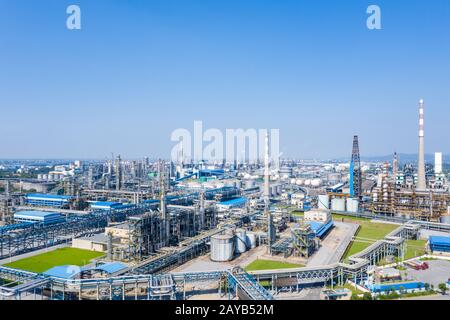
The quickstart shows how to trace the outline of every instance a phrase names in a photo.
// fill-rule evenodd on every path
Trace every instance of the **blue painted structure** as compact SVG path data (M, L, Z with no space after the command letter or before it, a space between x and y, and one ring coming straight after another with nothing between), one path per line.
M40 211L28 210L26 211L19 211L14 214L14 218L15 222L20 223L38 223L49 224L62 222L66 219L62 214L58 213Z
M46 207L55 207L60 208L65 205L69 204L70 200L74 197L70 196L51 195L49 194L30 194L25 197L25 202L29 205L39 206Z
M238 198L225 201L218 203L218 206L223 207L225 207L229 209L234 208L236 208L244 206L247 202L247 198L243 197Z
M430 236L429 239L429 246L431 250L431 251L446 252L450 252L450 237L438 236Z
M316 235L317 237L321 238L325 235L326 235L329 230L334 226L334 224L332 220L331 220L326 223L316 222L318 221L305 221L306 224L310 225L312 230Z
M97 201L91 201L90 204L91 209L108 210L114 209L118 208L122 206L122 203L118 202Z
M384 293L390 291L399 291L403 289L405 291L410 292L414 290L424 290L426 285L422 282L406 282L404 283L380 284L376 284L370 285L368 287L371 292L378 293Z

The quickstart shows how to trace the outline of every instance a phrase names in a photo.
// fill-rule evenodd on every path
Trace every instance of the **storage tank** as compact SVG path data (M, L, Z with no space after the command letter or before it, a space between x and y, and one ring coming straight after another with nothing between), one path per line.
M351 198L347 198L346 203L347 207L347 211L350 212L354 213L358 212L359 206L359 201L357 199Z
M319 195L318 198L318 208L321 209L329 209L330 206L329 201L329 196L327 195Z
M304 184L304 180L302 179L297 179L296 182L297 185L303 185Z
M215 235L211 237L211 255L210 257L212 261L221 262L232 261L234 254L234 235L228 234L222 235Z
M247 232L246 238L247 240L247 247L250 249L254 249L256 246L256 234L252 232Z
M246 252L247 248L246 230L244 229L236 229L235 236L235 243L236 253L238 253L238 254Z
M306 179L304 182L305 187L306 186L310 186L311 184L311 180L310 179Z
M322 181L321 179L315 179L311 180L311 186L314 187L319 187L321 185Z
M335 211L345 211L345 199L343 198L335 198L331 200L331 209Z
M296 184L296 178L295 180L294 178L290 180L291 185L292 184Z

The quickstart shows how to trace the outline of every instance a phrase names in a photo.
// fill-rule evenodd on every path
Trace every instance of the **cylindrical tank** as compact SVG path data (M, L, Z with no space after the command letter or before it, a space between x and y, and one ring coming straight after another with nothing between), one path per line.
M256 246L256 234L252 232L247 232L246 238L247 240L247 247L251 249L254 249Z
M297 179L296 182L297 185L303 185L304 184L304 180L302 179Z
M292 178L290 181L291 184L296 184L296 179Z
M329 196L327 195L319 195L318 198L318 208L321 209L329 209L330 206L329 201Z
M211 237L211 255L210 257L212 261L220 262L224 262L232 260L234 255L234 236L229 234L222 235L215 235Z
M235 239L236 245L235 244L236 252L238 254L246 252L247 248L246 231L245 229L236 229L235 235Z
M306 186L310 186L311 184L311 180L310 179L306 179L304 182L305 187Z
M331 209L335 211L345 211L345 199L343 198L333 198L331 202Z
M312 179L311 182L311 186L314 187L318 187L322 184L322 180L318 178L316 179Z
M358 212L359 206L359 201L357 199L351 198L347 198L346 203L347 207L347 211L350 212L354 213Z

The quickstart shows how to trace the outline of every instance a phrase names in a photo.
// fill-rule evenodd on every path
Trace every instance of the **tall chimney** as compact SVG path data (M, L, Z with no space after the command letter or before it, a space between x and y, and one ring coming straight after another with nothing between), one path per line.
M267 212L269 208L270 187L270 172L269 165L270 161L269 156L269 138L268 134L266 134L265 139L265 154L264 165L265 163L264 170L264 195L265 211Z
M265 141L265 160L264 158L265 163L264 172L264 193L265 213L267 217L267 222L268 244L268 253L272 255L272 242L274 238L273 225L272 215L271 215L269 206L270 204L270 171L269 164L270 166L269 151L269 136L266 132Z
M426 190L425 164L425 160L424 141L424 101L422 98L419 102L419 143L418 166L418 180L416 188L418 190Z

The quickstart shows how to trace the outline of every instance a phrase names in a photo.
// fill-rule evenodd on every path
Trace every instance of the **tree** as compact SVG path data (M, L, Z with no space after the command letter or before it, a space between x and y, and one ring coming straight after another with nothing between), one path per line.
M440 291L441 291L443 295L445 295L447 291L447 285L444 283L440 283L438 287Z
M429 291L430 289L430 284L429 283L425 283L424 286L426 291Z
M366 291L363 295L363 300L373 300L371 293L367 292Z

